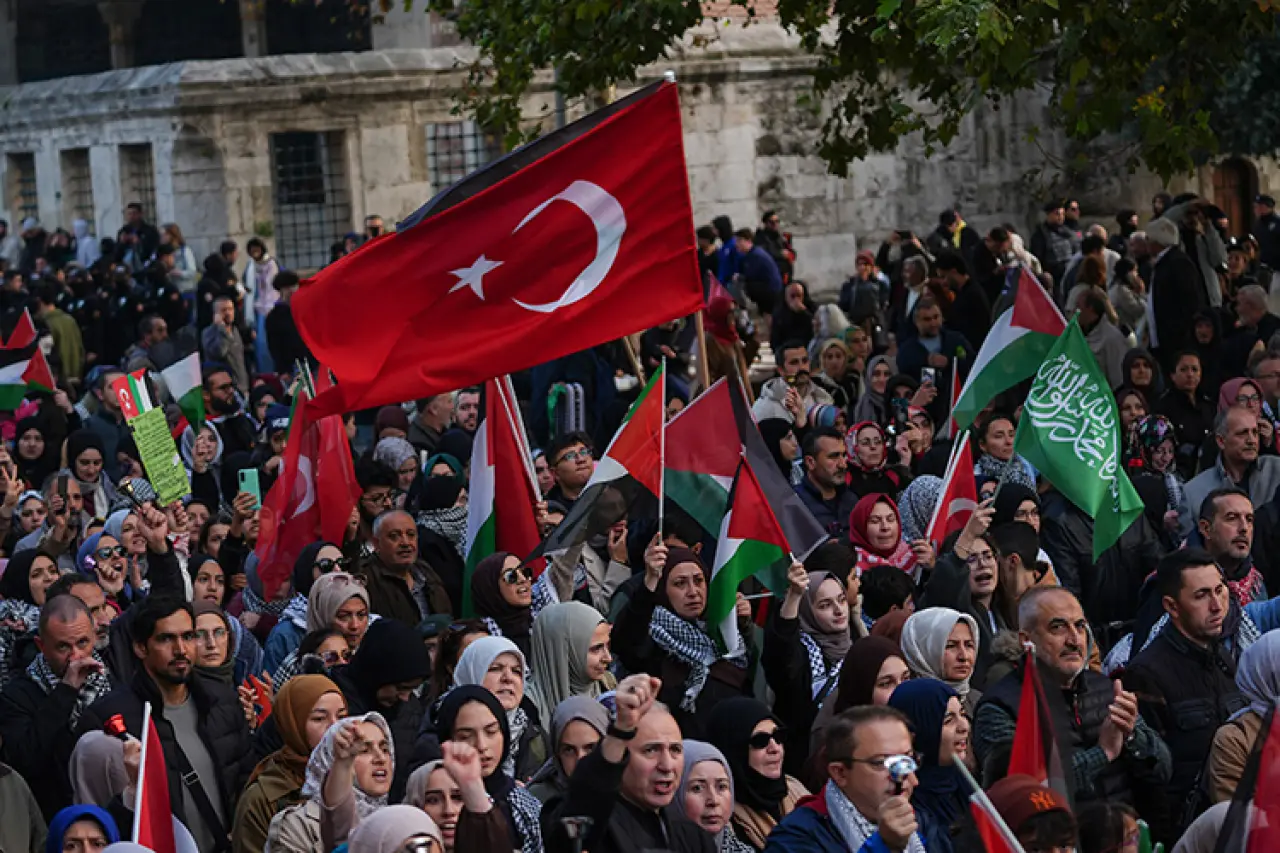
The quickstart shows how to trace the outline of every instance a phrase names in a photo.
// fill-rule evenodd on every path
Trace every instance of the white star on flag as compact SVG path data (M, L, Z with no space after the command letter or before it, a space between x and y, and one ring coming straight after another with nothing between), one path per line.
M483 253L470 267L452 270L451 274L459 279L450 290L450 294L464 287L470 287L473 291L482 301L485 299L482 287L484 275L502 265L503 262L489 260Z

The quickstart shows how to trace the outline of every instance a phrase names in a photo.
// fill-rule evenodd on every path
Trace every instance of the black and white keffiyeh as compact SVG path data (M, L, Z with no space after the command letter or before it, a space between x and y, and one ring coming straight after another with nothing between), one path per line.
M529 724L528 714L518 705L514 710L508 711L507 716L511 742L511 747L507 752L507 757L501 766L501 772L514 779L516 778L516 757L522 737Z
M466 506L454 506L440 509L419 512L415 522L418 526L435 533L449 541L461 556L465 557L465 541L468 511Z
M650 625L650 636L660 649L690 667L689 676L684 685L684 694L679 706L685 711L694 712L696 708L696 701L705 685L711 666L723 658L739 668L747 668L747 655L744 640L739 636L737 646L730 654L722 656L713 640L702 627L702 623L691 623L681 618L665 607L659 606L654 609Z
M102 660L95 650L93 657L102 667L99 671L89 676L82 686L70 716L69 724L71 728L75 727L84 709L109 693L112 687ZM28 677L39 686L46 695L50 695L63 680L52 671L43 653L34 658L26 670Z
M40 609L36 606L15 598L0 601L0 688L13 676L13 658L18 641L26 635L33 634L38 630ZM17 628L18 623L22 625L21 629Z
M826 784L823 793L828 811L838 833L851 853L861 850L869 838L877 832L876 825L864 817L834 782L829 780ZM925 853L925 848L918 832L912 834L904 853Z
M513 820L522 840L521 853L542 853L543 847L540 825L540 816L542 803L522 786L516 785L511 791L508 798Z
M812 698L816 698L820 695L828 695L834 691L843 661L838 661L828 664L820 647L807 633L801 632L799 636L807 654L811 678ZM828 687L828 683L833 679L837 680Z

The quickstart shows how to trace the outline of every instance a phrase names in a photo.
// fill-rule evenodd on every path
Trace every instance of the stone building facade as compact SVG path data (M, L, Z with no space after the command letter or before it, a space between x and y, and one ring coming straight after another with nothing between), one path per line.
M129 201L142 201L150 221L179 223L199 258L228 238L241 242L260 235L286 266L310 271L328 261L329 247L375 212L390 222L409 214L439 190L502 152L498 142L452 110L470 53L438 19L399 10L370 27L369 50L265 55L260 9L265 0L240 0L242 57L185 60L21 83L0 90L0 216L15 224L32 215L49 228L87 219L96 235L115 235ZM811 61L775 20L745 25L708 21L707 44L679 46L668 63L645 70L641 84L673 69L681 85L686 155L697 223L725 213L739 226L756 227L764 210L776 208L799 253L798 274L820 292L835 289L850 272L857 247L874 247L895 227L931 231L941 210L957 203L975 228L1009 221L1024 229L1034 224L1037 206L1025 176L1044 164L1044 151L1026 139L1029 127L1046 122L1045 105L1029 96L975 114L952 146L930 156L916 142L854 164L847 179L831 176L816 153L821 120L801 104ZM1149 194L1147 183L1102 180L1086 197L1086 209L1104 212ZM547 77L529 98L525 116L550 124L554 103ZM112 24L112 64L127 65L133 56ZM1273 172L1248 167L1249 192L1270 186ZM0 54L15 32L0 16ZM15 76L0 63L0 83ZM0 0L4 9L31 0Z

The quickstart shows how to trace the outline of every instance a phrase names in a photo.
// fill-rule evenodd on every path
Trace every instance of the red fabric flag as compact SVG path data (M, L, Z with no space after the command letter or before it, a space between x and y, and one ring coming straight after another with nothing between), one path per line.
M339 384L310 403L314 414L331 414L439 394L559 358L689 314L702 307L703 295L698 266L676 84L662 83L640 91L490 165L432 201L397 230L330 265L305 282L292 303L294 317L310 350L336 373Z
M22 378L29 387L33 386L50 393L55 392L55 385L50 368L42 350L36 347L23 374Z
M967 434L960 439L961 444L946 474L938 504L926 538L938 547L953 531L963 529L977 506L978 496L970 443Z
M4 350L19 350L24 349L36 341L36 332L32 319L28 310L25 308L14 329L0 347Z
M135 805L134 841L142 846L158 853L175 853L176 849L166 764L162 746L149 707L144 717L143 750L137 787L137 797Z
M1009 762L1008 775L1026 775L1040 783L1056 790L1065 797L1069 796L1058 744L1034 652L1028 650L1024 655L1024 672L1016 730Z
M335 415L313 420L302 402L307 398L300 392L299 403L295 404L282 471L262 504L259 538L255 552L259 560L258 571L266 600L275 599L282 583L290 578L295 560L305 546L320 539L341 543L352 510L361 494L341 417Z
M1014 849L1009 843L997 822L996 817L992 815L986 801L972 794L970 800L970 810L975 822L977 830L987 853L1015 853Z

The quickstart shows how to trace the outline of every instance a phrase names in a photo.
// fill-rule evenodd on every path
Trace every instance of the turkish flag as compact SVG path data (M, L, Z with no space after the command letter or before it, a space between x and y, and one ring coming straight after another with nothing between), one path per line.
M168 773L162 746L148 703L142 734L143 747L137 783L133 834L135 842L156 853L175 853L176 849L168 782Z
M927 537L937 548L953 532L964 528L979 503L970 441L967 432L958 439L958 448L954 454L945 475L942 489L928 533Z
M297 557L307 545L318 540L341 544L352 511L360 494L344 426L340 417L335 415L313 419L304 404L306 394L301 389L294 408L281 472L264 500L260 515L260 531L255 553L259 559L258 574L263 586L263 598L274 599L282 583L290 577ZM327 375L323 367L318 371L317 379Z
M689 314L703 306L676 85L657 83L515 152L452 187L389 234L330 265L305 282L292 301L293 316L310 351L333 370L340 384L312 401L313 412L328 414L400 402L481 383L492 376L516 372Z

